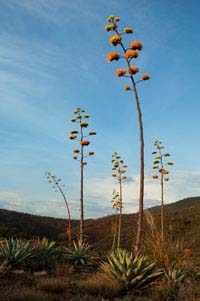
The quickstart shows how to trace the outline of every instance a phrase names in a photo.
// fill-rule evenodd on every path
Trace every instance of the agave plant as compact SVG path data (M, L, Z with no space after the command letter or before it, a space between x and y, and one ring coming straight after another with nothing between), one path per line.
M156 262L149 264L147 257L143 256L139 256L134 257L132 253L130 253L125 250L118 249L117 251L111 252L107 258L107 261L102 262L101 266L101 270L105 273L112 279L116 279L120 281L125 290L134 289L138 289L143 288L154 281L158 279L164 272L156 269Z
M90 245L85 241L81 243L73 241L73 248L69 249L66 249L66 257L69 261L75 265L83 265L90 264L88 265L94 264L94 262L91 257L95 255L95 254L90 251Z
M30 260L26 261L26 265L22 268L28 269L34 271L42 271L40 270L50 271L55 267L56 261L58 258L59 260L59 255L61 255L62 251L61 247L57 246L56 242L52 241L52 242L45 238L41 238L43 239L39 239L34 243L35 247L34 255Z
M166 277L169 284L172 285L176 286L177 285L184 280L184 279L186 275L185 271L182 270L174 267L170 268L167 269L169 270L165 270L165 277Z
M0 244L0 257L2 261L2 263L0 267L0 275L4 275L8 270L22 262L26 259L32 257L34 252L34 249L32 245L28 242L26 242L20 239L9 238L2 244Z

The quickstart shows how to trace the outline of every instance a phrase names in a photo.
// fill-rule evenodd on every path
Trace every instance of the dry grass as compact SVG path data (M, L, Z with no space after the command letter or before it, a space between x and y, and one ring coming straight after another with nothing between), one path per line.
M55 278L50 278L48 279L39 280L41 281L38 284L38 288L43 291L45 291L51 293L60 294L58 293L63 293L66 287L66 283L62 280Z
M45 295L41 294L42 293L38 294L32 291L30 291L26 290L28 291L23 291L17 294L14 299L16 301L51 301L51 299Z
M120 295L122 292L122 287L120 283L117 280L109 278L108 276L102 273L96 273L86 280L80 283L81 288L87 293L93 295L98 295L102 296L106 298L113 298Z

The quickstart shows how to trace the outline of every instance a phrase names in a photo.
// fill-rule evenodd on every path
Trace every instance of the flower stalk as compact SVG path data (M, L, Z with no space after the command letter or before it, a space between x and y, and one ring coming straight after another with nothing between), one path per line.
M105 28L106 31L112 31L116 34L108 40L114 46L120 46L124 55L115 55L115 60L122 59L124 59L128 68L126 69L118 69L115 74L119 77L125 77L129 78L131 82L131 86L125 86L124 89L126 91L133 91L135 99L138 116L139 129L140 133L140 178L139 201L138 220L138 224L135 244L134 251L135 257L140 251L141 239L143 228L143 220L144 186L144 142L143 127L142 114L136 85L141 82L142 82L151 78L148 74L142 74L140 80L135 80L135 75L139 72L139 68L136 66L131 66L132 60L138 58L138 51L142 51L142 45L140 41L132 41L129 48L126 48L123 42L122 35L125 34L132 34L133 32L132 28L124 28L122 33L119 32L118 27L118 23L121 19L119 17L111 16L106 20L112 25L108 30ZM114 59L111 55L107 55L107 61L109 57L112 62Z
M84 131L88 127L88 123L89 122L85 121L91 117L87 114L85 114L85 110L81 109L82 108L77 108L74 112L74 116L76 116L71 119L71 122L76 123L78 129L76 130L72 130L69 136L69 139L78 141L80 145L80 148L76 149L73 150L73 153L77 154L72 158L75 160L79 162L80 162L80 218L79 237L79 241L78 243L81 247L84 243L85 238L84 227L84 167L88 164L85 160L86 157L93 156L95 152L91 151L90 151L86 153L85 149L90 143L90 141L85 139L90 136L96 135L96 132L92 131L90 131L85 135Z

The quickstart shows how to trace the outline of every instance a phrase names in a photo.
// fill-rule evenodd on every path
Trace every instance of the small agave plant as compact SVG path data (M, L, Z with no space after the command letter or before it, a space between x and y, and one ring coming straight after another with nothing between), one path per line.
M140 289L150 284L156 280L162 275L163 275L163 271L156 269L156 263L154 262L150 264L148 261L147 257L143 256L139 256L134 257L132 253L130 253L125 250L118 249L117 251L111 252L109 256L107 257L107 261L101 264L101 268L102 272L108 275L112 279L114 278L120 282L125 290L136 289Z
M176 286L181 282L183 281L186 275L185 271L182 270L174 267L171 267L173 268L169 268L166 272L165 270L165 277L166 277L169 284L172 285Z
M73 248L69 249L66 249L66 258L73 264L77 266L84 265L90 265L94 263L94 261L90 258L94 255L90 250L90 246L87 242L83 241L82 243L73 241Z
M34 247L28 242L26 242L20 239L9 238L2 244L0 244L0 259L2 260L2 264L0 266L0 276L3 276L5 273L18 264L22 262L26 259L32 257L34 253Z

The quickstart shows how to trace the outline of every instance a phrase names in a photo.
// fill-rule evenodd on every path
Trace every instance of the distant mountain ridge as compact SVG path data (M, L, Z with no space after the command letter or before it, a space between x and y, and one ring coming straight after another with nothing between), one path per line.
M42 237L47 237L54 240L67 240L65 235L67 223L66 219L48 217L35 215L0 209L0 237L16 236L25 238ZM200 247L200 197L191 197L169 204L165 205L165 221L166 227L171 226L177 238L183 238L189 242L194 242L196 250ZM111 225L115 218L114 214L96 219L89 219L85 221L85 231L87 235L88 241L98 249L109 249L112 241ZM123 246L125 247L130 246L131 243L135 234L137 222L137 214L124 214L122 218L122 228ZM148 209L154 215L155 219L159 224L160 220L160 207L156 206ZM79 224L78 220L72 220L73 234L73 238L76 239L78 234Z

